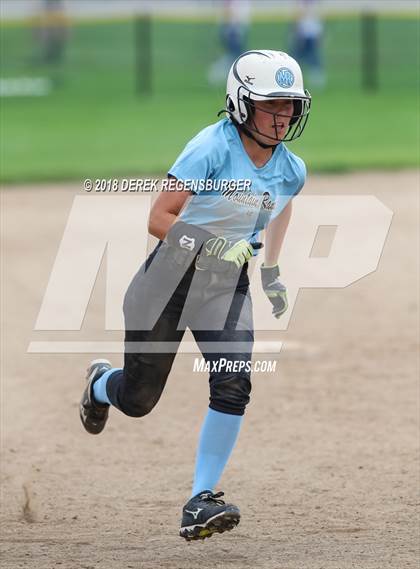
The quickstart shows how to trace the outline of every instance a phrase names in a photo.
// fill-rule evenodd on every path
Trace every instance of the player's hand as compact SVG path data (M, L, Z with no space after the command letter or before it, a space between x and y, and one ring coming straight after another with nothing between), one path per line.
M279 280L280 273L278 265L270 267L266 267L262 264L261 269L261 276L263 289L268 298L273 306L272 312L275 318L280 318L288 308L287 293L286 288Z
M207 240L204 244L202 253L204 253L206 257L212 257L224 262L233 263L239 270L253 255L253 246L244 239L236 242L230 241L223 237L215 237Z

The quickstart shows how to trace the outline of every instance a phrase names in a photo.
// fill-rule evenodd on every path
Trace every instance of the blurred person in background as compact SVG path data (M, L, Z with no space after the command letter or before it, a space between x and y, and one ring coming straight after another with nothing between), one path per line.
M251 4L250 0L223 0L222 13L222 20L220 24L220 39L224 52L211 66L208 73L208 79L209 83L214 85L223 83L232 64L238 56L246 50L247 41L250 22L251 8Z
M43 0L41 6L41 10L36 19L35 26L35 34L36 40L40 48L40 63L53 66L58 66L62 64L65 56L65 51L69 36L69 20L66 14L63 0Z
M326 78L322 55L322 40L324 31L324 27L319 14L319 4L318 0L297 0L297 12L296 19L293 23L291 52L293 56L307 71L308 83L315 87L321 88L325 86Z

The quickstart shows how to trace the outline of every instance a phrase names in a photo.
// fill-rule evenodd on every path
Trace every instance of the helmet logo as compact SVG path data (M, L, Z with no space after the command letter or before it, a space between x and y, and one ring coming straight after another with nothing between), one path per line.
M288 68L285 67L281 67L276 73L276 74L275 78L278 85L283 88L289 88L293 86L295 79L293 72Z

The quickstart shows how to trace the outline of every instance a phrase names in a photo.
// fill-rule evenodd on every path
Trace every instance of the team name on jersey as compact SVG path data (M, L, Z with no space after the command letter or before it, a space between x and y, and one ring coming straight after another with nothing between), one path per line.
M221 193L222 196L232 202L247 206L251 208L258 209L262 208L269 211L273 210L275 206L275 202L271 200L269 192L264 192L263 196L253 193L250 191L246 192L233 189L229 189L222 192Z

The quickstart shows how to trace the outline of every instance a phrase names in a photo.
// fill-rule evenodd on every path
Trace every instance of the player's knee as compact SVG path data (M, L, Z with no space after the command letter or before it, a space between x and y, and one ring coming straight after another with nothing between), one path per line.
M137 418L142 417L148 414L152 411L156 404L158 399L151 397L147 398L135 397L131 397L130 399L124 400L121 403L120 409L124 414L128 416Z
M121 406L121 411L126 415L130 417L143 417L149 414L152 410L156 404L155 402L148 400L150 401L129 401L125 403L125 404Z
M250 400L251 387L251 383L249 374L225 374L215 376L210 378L210 407L221 412L239 415L243 415L246 407Z

